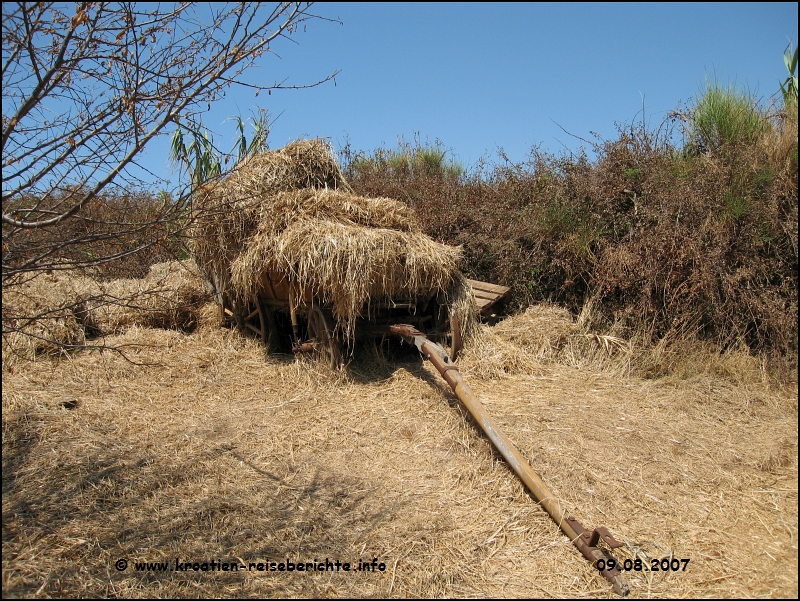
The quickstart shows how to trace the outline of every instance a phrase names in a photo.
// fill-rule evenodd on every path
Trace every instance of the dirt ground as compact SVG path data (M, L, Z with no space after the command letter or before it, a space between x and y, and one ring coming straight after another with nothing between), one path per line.
M310 360L265 355L257 343L228 330L205 327L192 334L135 328L108 342L127 345L127 359L115 353L81 352L69 358L10 363L3 370L3 597L614 597L609 584L591 567L529 495L431 367L409 353L388 361L365 352L342 373L332 373ZM462 371L487 409L568 509L589 528L604 525L626 546L614 552L618 560L641 560L643 569L626 572L634 597L798 597L798 511L797 390L708 378L639 380L596 369L540 360L494 379L482 379L474 362ZM287 560L311 565L312 571L259 570ZM687 569L650 571L657 563Z

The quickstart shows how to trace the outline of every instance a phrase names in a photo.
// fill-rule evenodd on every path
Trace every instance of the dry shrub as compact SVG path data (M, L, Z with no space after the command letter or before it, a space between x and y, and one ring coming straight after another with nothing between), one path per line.
M152 264L171 260L186 253L182 246L181 226L188 214L180 202L164 202L165 198L146 190L125 187L124 189L106 190L96 196L72 217L47 227L28 229L24 236L11 235L5 242L3 260L5 269L21 269L29 272L33 260L37 270L89 268L95 279L106 281L122 278L144 278ZM90 193L88 189L78 190L68 186L66 190L44 199L23 196L21 202L26 206L38 205L42 209L56 211L70 204L80 195ZM6 283L4 288L14 284Z
M798 121L797 106L792 109L780 112L776 115L777 125L767 133L760 141L764 151L770 159L770 163L778 168L791 163L793 152L797 147L798 141Z
M755 143L735 145L704 154L673 146L669 123L655 132L635 125L621 129L618 138L597 145L597 158L591 162L584 154L555 156L534 148L527 162L515 165L506 160L458 179L421 173L398 173L381 168L380 153L354 161L344 171L357 193L407 199L430 236L443 243L464 245L466 275L512 287L511 308L523 308L533 303L555 302L578 314L589 297L596 301L597 332L624 339L638 338L654 345L667 336L691 337L716 345L721 353L744 343L755 353L797 358L797 116L784 111Z
M746 345L742 344L732 347L721 354L717 345L691 338L682 338L676 333L670 333L656 344L641 348L632 348L632 353L630 375L647 378L670 378L678 380L689 380L697 378L711 378L728 381L738 385L769 383L771 376L780 376L777 372L769 373L766 357L754 355ZM786 384L779 379L775 378L779 387Z

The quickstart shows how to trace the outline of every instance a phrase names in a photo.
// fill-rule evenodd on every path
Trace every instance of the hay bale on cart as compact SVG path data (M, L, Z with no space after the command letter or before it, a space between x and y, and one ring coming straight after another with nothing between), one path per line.
M375 326L409 322L445 344L452 344L454 324L466 340L476 331L477 315L472 289L458 269L462 249L438 243L425 235L412 209L402 202L386 198L368 198L354 194L325 143L319 140L296 142L278 151L265 152L242 163L227 178L204 187L195 198L196 223L191 242L194 256L224 314L232 317L243 331L255 333L268 347L312 351L336 365L345 349L352 351L356 338L375 332Z
M193 255L219 305L224 305L222 295L233 292L230 267L241 252L247 240L256 230L260 222L262 205L280 192L307 188L351 191L336 161L322 140L295 141L280 150L264 152L248 157L223 180L210 183L200 188L193 198L193 222L189 244Z

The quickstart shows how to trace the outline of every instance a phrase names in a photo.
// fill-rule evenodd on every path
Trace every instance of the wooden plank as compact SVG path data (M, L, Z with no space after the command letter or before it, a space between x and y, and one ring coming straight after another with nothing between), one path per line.
M509 287L498 285L480 281L468 279L468 281L472 287L476 290L480 290L494 293L502 297L508 293L511 289Z
M271 307L275 307L282 310L288 310L288 300L273 299L265 297L261 297L261 301L266 305Z
M474 280L467 280L472 287L475 297L477 308L482 315L487 316L492 313L492 307L496 304L506 299L510 295L511 287L502 286Z

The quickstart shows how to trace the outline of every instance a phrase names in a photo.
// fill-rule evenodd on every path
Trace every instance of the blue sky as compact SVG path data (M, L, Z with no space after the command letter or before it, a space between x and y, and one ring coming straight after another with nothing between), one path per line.
M594 131L607 139L616 136L615 123L640 119L643 100L648 121L656 126L672 110L696 94L706 76L748 87L767 101L787 75L781 56L788 43L797 44L798 3L624 4L359 4L327 3L315 5L317 14L342 20L343 24L313 21L292 37L297 43L284 40L272 47L280 57L265 55L247 79L267 83L288 78L288 84L310 83L341 69L335 81L309 90L279 91L256 98L252 90L232 90L203 117L220 148L229 149L235 136L231 115L247 116L259 108L266 108L275 120L269 142L274 149L300 137L328 137L336 148L348 139L355 151L396 146L399 135L411 140L417 132L423 140L440 139L455 159L470 167L483 155L495 160L501 147L514 162L523 160L534 143L549 151L577 150L582 143L558 128L588 139ZM151 150L143 162L157 172L167 174L165 140Z

